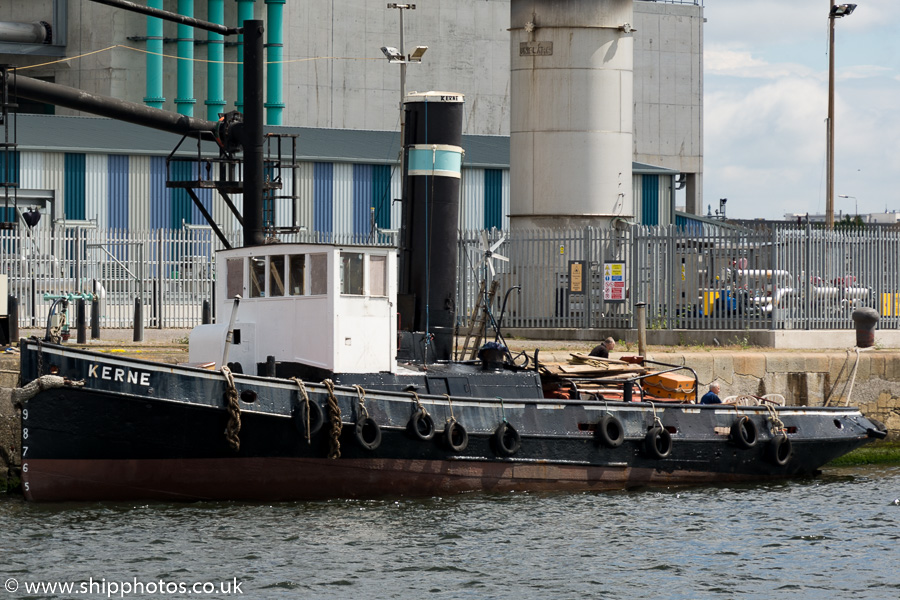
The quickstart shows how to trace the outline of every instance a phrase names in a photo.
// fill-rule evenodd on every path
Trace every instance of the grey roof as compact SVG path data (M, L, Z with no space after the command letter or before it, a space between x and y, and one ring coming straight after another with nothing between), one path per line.
M19 150L154 155L168 155L179 143L181 136L146 127L101 117L22 114L16 117L17 141ZM344 162L375 164L394 164L399 154L400 140L399 131L382 131L268 126L266 131L298 135L297 148L298 159L303 161ZM510 168L509 136L463 135L462 142L465 153L463 166L501 169ZM679 172L641 163L633 163L634 173L672 175ZM181 145L178 154L185 155L197 152L196 140L187 139ZM203 152L216 153L215 144L203 141ZM286 146L283 151L291 151Z
M181 136L142 126L101 117L22 114L15 117L18 150L130 154L168 155L181 140ZM298 160L331 161L394 164L398 158L400 145L399 132L269 126L266 131L298 135L297 148ZM465 166L507 168L509 164L509 138L505 136L464 136ZM178 154L189 154L197 151L196 141L190 139L183 141ZM215 144L205 141L202 146L204 152L215 153Z

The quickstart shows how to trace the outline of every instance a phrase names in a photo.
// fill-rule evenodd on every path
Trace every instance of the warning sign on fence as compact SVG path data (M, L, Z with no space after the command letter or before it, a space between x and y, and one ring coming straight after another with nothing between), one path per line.
M627 285L625 262L606 262L603 269L604 277L604 286L603 297L605 302L624 302L626 299L626 283Z

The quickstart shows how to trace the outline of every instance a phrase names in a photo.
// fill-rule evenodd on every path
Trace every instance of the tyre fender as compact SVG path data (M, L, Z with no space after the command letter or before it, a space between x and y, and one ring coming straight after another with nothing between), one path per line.
M792 455L792 444L789 438L785 435L776 435L770 442L767 451L768 457L771 462L778 466L784 466L789 462Z
M433 419L428 413L423 410L417 410L411 417L408 423L407 428L411 436L421 441L428 441L432 439L436 432L435 424Z
M373 451L379 447L381 442L382 436L380 427L375 420L370 417L364 417L356 422L354 433L356 440L362 448L369 451Z
M466 429L456 420L451 418L447 422L443 435L443 440L446 446L451 450L455 452L461 452L466 449L468 442L468 435Z
M495 431L492 437L495 452L499 455L504 456L511 456L517 452L521 446L521 439L519 434L515 428L506 421L502 421Z
M659 427L651 427L646 435L644 442L646 452L650 457L658 459L663 459L669 456L672 450L672 440L671 435L666 429Z
M620 420L614 415L607 413L601 418L596 427L595 434L598 441L609 448L617 448L623 443L625 438L624 429Z
M756 425L747 415L742 415L734 422L731 428L730 435L731 440L739 447L743 449L749 449L756 445L758 438L758 430Z

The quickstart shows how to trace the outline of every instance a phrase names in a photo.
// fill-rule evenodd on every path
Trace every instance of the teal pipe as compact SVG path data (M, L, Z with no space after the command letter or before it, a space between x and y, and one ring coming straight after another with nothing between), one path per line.
M177 53L179 58L177 68L177 96L175 100L177 112L186 116L193 116L196 100L193 96L193 65L194 51L193 28L187 25L177 24ZM183 16L193 17L194 0L178 0L178 13Z
M224 36L210 31L208 35L207 92L207 99L205 103L207 107L207 121L217 121L219 113L223 112L226 104L224 97ZM207 0L208 21L217 24L224 25L224 0Z
M283 84L283 13L286 0L265 0L267 11L267 55L268 59L267 74L266 113L267 125L282 125L282 115L284 107L282 90Z
M143 101L150 107L161 109L165 101L163 94L163 20L155 17L147 17L146 24L147 35L146 76L146 96ZM163 10L163 0L148 0L147 7Z
M244 56L244 34L238 35L238 55L237 60L238 64L237 75L237 97L236 106L237 110L243 112L244 96L243 90L244 72L243 66ZM255 0L237 0L238 6L238 27L242 27L245 20L253 20L254 16L254 4Z

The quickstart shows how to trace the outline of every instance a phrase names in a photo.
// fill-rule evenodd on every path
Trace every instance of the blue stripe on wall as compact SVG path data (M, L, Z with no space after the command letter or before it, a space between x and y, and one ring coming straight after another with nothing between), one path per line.
M316 232L333 233L333 163L315 163L313 176L314 192L314 203L313 208L314 228Z
M501 229L503 220L502 207L502 171L495 169L485 169L484 176L484 229L489 229L494 228Z
M78 153L66 153L64 159L64 188L65 192L64 209L64 215L66 219L85 220L86 204L85 206L86 193L85 189L86 155Z
M641 223L644 225L659 225L659 175L642 175L642 206Z
M194 189L195 193L208 213L212 215L212 189ZM187 199L190 204L191 210L189 223L194 224L201 224L206 225L207 221L201 212L188 195ZM200 174L200 165L196 163L191 163L190 176L192 180L199 180L203 179ZM182 227L179 221L178 228Z
M0 152L0 183L9 184L13 184L9 189L9 197L13 198L15 194L14 188L18 186L20 179L20 157L18 151L11 151L7 152ZM14 208L12 206L0 209L0 221L5 222L13 222L16 220ZM5 204L6 192L6 188L0 186L0 198Z
M166 165L164 157L153 156L150 160L150 222L151 228L155 229L164 228L168 229L170 225L170 220L171 210L168 191L166 187Z
M18 151L11 151L7 152L0 152L0 183L5 183L18 184L20 180L20 155Z
M170 229L182 229L182 221L193 224L192 217L193 202L190 198L186 190L177 188L170 188L171 210L169 225ZM185 161L175 161L170 164L171 174L173 181L189 181L193 179L193 169L194 163Z
M129 224L129 157L125 155L112 155L108 155L108 200L107 204L108 224L109 229L127 229Z
M392 204L391 181L391 165L373 165L372 170L372 205L375 209L375 222L378 228L391 229L391 208Z
M354 164L353 168L352 215L353 231L354 235L368 235L370 226L370 214L372 206L372 190L373 184L372 165Z

